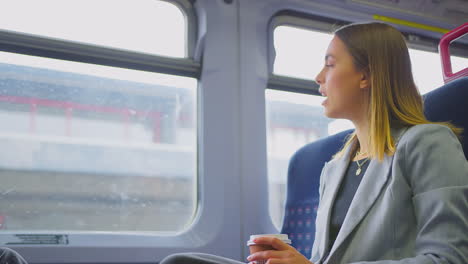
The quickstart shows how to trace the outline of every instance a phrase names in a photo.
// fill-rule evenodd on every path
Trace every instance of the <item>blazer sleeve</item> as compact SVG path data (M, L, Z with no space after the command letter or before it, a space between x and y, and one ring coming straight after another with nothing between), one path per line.
M418 230L415 245L415 257L398 260L387 260L368 262L357 262L353 264L468 264L468 163L464 155L460 142L448 127L439 125L418 125L408 130L406 134L402 139L399 148L405 155L405 175L413 191L412 202L418 224Z

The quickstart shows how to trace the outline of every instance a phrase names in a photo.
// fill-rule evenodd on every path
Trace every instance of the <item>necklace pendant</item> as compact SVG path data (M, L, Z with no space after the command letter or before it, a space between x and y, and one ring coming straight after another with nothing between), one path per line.
M361 168L358 168L356 171L356 176L360 175L361 171Z

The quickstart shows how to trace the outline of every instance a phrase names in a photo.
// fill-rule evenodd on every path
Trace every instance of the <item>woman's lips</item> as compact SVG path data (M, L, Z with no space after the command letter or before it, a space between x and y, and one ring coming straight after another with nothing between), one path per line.
M328 99L327 99L323 100L324 101L320 104L323 106L326 104Z

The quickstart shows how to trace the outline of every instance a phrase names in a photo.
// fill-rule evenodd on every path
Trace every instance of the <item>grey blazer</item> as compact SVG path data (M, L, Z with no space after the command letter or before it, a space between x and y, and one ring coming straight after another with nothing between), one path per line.
M372 160L367 169L352 201L340 231L328 255L326 254L329 236L329 225L331 209L339 186L349 162L351 147L347 148L343 157L334 159L326 164L322 171L320 187L320 201L317 213L315 241L313 246L311 261L316 264L468 264L468 163L464 156L460 143L450 129L443 125L416 125L410 128L392 131L392 136L398 141L395 155L385 156L383 161Z

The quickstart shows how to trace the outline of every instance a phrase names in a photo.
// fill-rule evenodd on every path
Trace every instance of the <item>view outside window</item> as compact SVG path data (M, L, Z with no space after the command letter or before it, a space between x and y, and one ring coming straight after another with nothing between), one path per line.
M183 229L190 222L195 210L196 146L196 79L49 59L0 52L0 145L3 150L0 156L0 174L2 179L0 207L1 230L87 230L110 231L174 231Z
M3 150L0 155L0 175L2 182L0 189L0 232L56 230L79 231L157 232L180 232L190 224L196 211L196 186L197 166L196 139L197 79L184 77L0 52L0 145ZM174 57L186 57L186 22L180 10L168 2L155 0L141 1L60 1L48 0L39 2L17 0L5 2L0 13L0 26L4 29L51 37L133 50Z
M172 57L186 57L187 44L186 37L186 29L187 25L184 15L178 7L168 1L154 0L101 0L97 1L91 0L43 0L39 1L19 0L2 1L2 7L0 11L0 29L8 30L31 34L98 45Z
M410 56L412 65L413 76L416 84L421 94L427 93L443 85L444 84L443 80L441 59L438 53L431 52L413 49L409 49ZM451 61L453 72L455 72L468 67L468 58L457 57L455 56L451 56Z
M320 71L323 65L326 51L332 38L331 34L324 33L307 29L300 28L289 26L277 26L274 31L274 46L276 51L276 55L273 72L274 74L310 80L314 80L316 76Z
M272 90L266 90L267 137L268 172L269 190L269 207L272 218L277 227L280 227L283 215L286 191L287 172L289 160L298 149L308 143L318 139L348 128L352 125L347 120L336 120L325 118L321 104L323 98L318 96Z
M329 119L324 116L321 104L324 97L266 89L266 99L268 162L269 194L269 209L274 223L279 229L283 217L288 163L294 152L303 146L319 138L353 128L351 121L340 119ZM276 52L273 73L277 75L313 80L323 67L325 53L333 35L317 31L289 26L277 26L274 31L274 44ZM442 72L439 54L420 50L410 49L409 51L412 62L413 73L416 84L422 94L426 93L443 85ZM452 64L455 70L468 67L468 58L452 57Z

